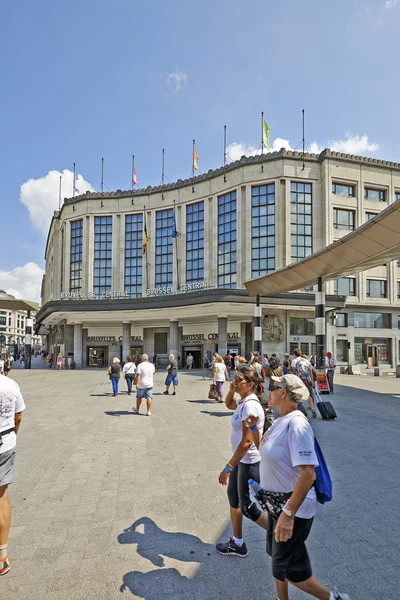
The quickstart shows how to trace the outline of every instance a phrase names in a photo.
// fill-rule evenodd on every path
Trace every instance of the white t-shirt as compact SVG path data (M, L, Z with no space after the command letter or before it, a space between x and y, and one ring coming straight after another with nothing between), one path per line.
M297 410L275 420L269 429L265 432L259 448L261 457L260 468L260 485L264 490L279 492L292 492L301 473L298 465L310 465L319 466L314 447L314 435L311 427L307 419L300 411ZM312 486L305 499L296 514L299 518L311 518L316 514L317 504L315 488Z
M152 388L154 384L153 383L153 375L155 372L155 368L153 364L148 362L149 361L144 361L138 365L136 373L141 375L139 383L139 389L145 389Z
M226 375L225 375L227 371L226 365L223 363L215 363L214 365L214 369L216 369L215 380L216 381L225 381L226 379Z
M326 364L328 372L330 370L334 371L335 370L334 367L336 366L336 362L334 358L332 357L328 359L327 358Z
M0 432L14 427L15 423L14 418L16 413L22 412L26 407L18 385L15 381L3 375L0 375ZM10 450L16 446L16 436L15 432L11 432L2 438L3 443L0 447L0 454Z
M257 425L258 430L262 432L264 426L265 416L264 411L256 395L251 393L243 402L239 397L236 401L237 407L231 419L232 431L230 439L233 453L235 452L243 437L242 426L242 421L243 421L252 414L258 416L259 418ZM254 442L249 448L245 456L239 461L246 464L252 464L260 461L260 454Z
M126 374L130 374L131 375L135 374L136 368L136 367L135 363L131 362L126 362L123 368L123 372Z

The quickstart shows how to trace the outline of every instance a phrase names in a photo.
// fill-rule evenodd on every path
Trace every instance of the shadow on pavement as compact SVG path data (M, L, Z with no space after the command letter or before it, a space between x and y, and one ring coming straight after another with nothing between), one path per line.
M208 404L218 404L213 400L203 399L201 400L186 400L186 402L191 403Z
M210 575L212 575L211 565L215 556L215 550L213 545L205 543L198 537L190 534L179 532L167 532L158 527L154 521L147 517L142 517L136 521L118 536L118 543L123 544L137 544L137 551L139 555L147 559L154 565L159 568L146 573L138 571L132 571L125 574L120 588L121 592L128 589L135 595L147 600L157 600L164 595L174 592L179 597L184 594L190 594L189 585L193 586L193 580L180 574L176 568L163 568L165 564L164 557L186 562L201 564L208 560L210 567Z
M105 411L104 415L105 414L109 416L146 416L142 414L142 415L135 413L134 413L131 411L123 410L119 410L121 411Z
M203 410L199 412L203 414L207 414L211 416L219 417L232 416L234 413L232 411L228 412L216 412Z

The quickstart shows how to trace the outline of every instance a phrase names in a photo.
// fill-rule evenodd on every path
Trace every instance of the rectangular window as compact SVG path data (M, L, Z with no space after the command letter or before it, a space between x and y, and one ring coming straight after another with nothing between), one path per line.
M334 293L339 295L350 296L355 296L356 292L355 279L346 277L344 278L340 278L334 281Z
M83 240L83 220L82 219L71 222L71 233L70 256L70 281L69 292L79 292L82 288L82 262ZM62 235L62 245L64 242L64 238Z
M397 284L397 298L400 299L400 281L398 281Z
M375 201L385 201L386 197L386 193L385 190L381 190L377 189L369 188L366 187L364 191L364 198L368 200Z
M290 335L315 335L315 323L314 319L290 317Z
M400 200L400 192L395 192L395 201Z
M387 284L386 280L378 280L366 279L367 289L367 297L374 298L387 298Z
M337 313L336 315L335 326L338 327L347 327L348 319L348 317L347 313Z
M312 254L312 184L305 183L291 182L291 262L294 263Z
M103 216L101 217L94 217L94 266L93 289L96 299L104 298L104 294L112 289L112 216Z
M390 313L376 313L354 312L354 328L391 328L391 317Z
M199 282L204 279L204 201L188 205L186 207L186 283Z
M347 210L334 208L333 211L333 225L335 229L348 230L354 230L355 224L355 211L351 210Z
M173 282L173 240L172 236L173 218L173 209L167 209L156 212L156 268L155 281L156 287L171 286Z
M252 187L252 277L257 277L268 273L275 270L275 184L264 185Z
M375 216L380 213L378 213L366 212L366 222L368 222L375 217Z
M6 316L0 316L0 325L4 325L5 327L6 323Z
M351 185L347 185L335 183L332 183L332 193L338 195L348 197L354 197L355 195L355 186Z
M236 277L237 261L236 257L237 241L236 218L237 213L236 196L236 190L218 197L218 287L232 289L236 288Z
M143 245L143 214L140 214L126 215L125 220L125 258L124 281L124 290L128 293L130 298L142 297L142 267Z
M64 278L64 231L65 231L63 226L61 233L61 257L60 278L60 291L63 292Z

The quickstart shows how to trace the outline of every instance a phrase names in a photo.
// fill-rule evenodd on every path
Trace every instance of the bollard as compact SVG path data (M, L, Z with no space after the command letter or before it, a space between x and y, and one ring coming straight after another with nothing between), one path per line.
M396 378L400 378L400 364L396 366Z
M374 376L378 376L379 378L380 374L380 370L379 367L374 367Z
M342 366L340 366L340 374L345 374L346 372L346 367Z

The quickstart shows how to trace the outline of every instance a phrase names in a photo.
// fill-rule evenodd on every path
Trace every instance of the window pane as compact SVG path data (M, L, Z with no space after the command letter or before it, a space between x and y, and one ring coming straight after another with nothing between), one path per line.
M294 263L312 253L312 184L307 184L296 182L291 182L291 231L292 235L291 252L291 262ZM308 225L307 229L304 228L304 224Z

